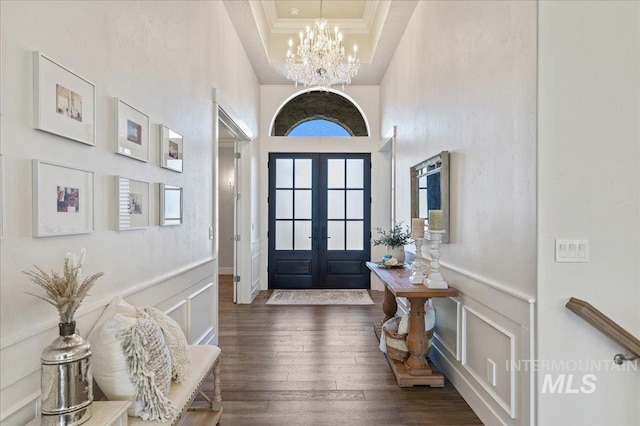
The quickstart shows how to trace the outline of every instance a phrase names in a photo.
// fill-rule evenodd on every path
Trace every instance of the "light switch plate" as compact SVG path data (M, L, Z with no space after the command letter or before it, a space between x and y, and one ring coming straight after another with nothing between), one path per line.
M589 262L589 240L583 239L555 239L555 262L560 263L582 263Z

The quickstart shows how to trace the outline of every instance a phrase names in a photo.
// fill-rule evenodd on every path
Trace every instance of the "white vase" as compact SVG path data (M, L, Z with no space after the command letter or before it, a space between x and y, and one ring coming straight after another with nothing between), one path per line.
M387 253L398 260L398 263L402 264L405 260L405 257L404 246L399 246L401 247L387 247Z

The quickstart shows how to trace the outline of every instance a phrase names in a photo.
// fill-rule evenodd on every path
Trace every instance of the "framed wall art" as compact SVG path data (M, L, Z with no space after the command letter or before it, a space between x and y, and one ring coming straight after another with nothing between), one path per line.
M161 156L160 163L161 167L179 172L183 172L183 137L179 134L173 131L164 125L160 125L160 133L161 147L160 152Z
M34 128L89 145L95 146L96 100L96 89L94 84L55 62L36 50L33 54L34 64Z
M146 228L150 226L150 183L118 176L115 176L116 201L116 230L122 231Z
M167 185L160 183L160 226L166 226L179 225L183 223L183 189L182 187Z
M117 98L113 100L115 104L116 142L116 153L133 158L140 161L148 162L150 154L149 117L143 113Z
M94 173L72 167L36 160L32 161L33 184L33 237L42 237L89 233L94 231Z

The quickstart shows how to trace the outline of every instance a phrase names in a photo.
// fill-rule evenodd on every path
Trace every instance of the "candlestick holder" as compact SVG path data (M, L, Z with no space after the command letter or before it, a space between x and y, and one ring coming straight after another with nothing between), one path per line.
M448 288L448 284L443 278L440 269L439 259L440 255L440 247L445 230L429 230L430 238L431 239L430 252L431 260L429 273L425 279L423 284L432 289L444 289Z
M424 261L422 257L422 247L424 239L422 238L414 238L415 242L415 260L413 266L413 271L409 279L410 282L415 285L422 285L425 278L424 271Z

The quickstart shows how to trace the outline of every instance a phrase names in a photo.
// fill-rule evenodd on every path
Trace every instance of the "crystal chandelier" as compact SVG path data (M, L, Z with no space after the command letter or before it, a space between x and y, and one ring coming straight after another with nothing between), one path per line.
M357 73L359 66L359 60L356 56L357 50L357 44L353 48L353 55L348 56L347 62L344 62L345 49L342 43L343 36L336 25L332 33L328 28L327 21L322 14L322 0L320 0L320 17L315 20L315 31L308 26L306 28L306 36L303 32L299 33L299 42L296 55L293 51L293 40L289 39L289 48L286 55L287 61L287 78L294 81L296 85L301 84L308 88L317 86L328 87L334 84L342 84L343 89L345 84L350 84L352 79Z

